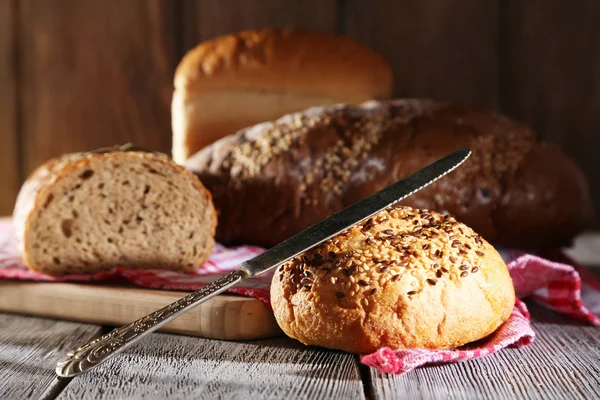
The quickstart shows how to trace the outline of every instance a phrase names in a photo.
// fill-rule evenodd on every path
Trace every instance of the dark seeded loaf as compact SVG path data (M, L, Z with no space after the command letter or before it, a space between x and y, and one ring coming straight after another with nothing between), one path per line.
M407 199L402 204L451 214L496 245L526 248L565 246L590 223L593 211L587 185L583 175L573 162L555 145L539 140L530 128L498 114L426 100L396 100L389 102L369 102L359 106L339 106L311 108L301 113L290 114L276 121L253 126L221 140L198 153L185 165L197 174L211 192L219 215L217 240L227 243L250 243L265 246L272 246L337 211L383 188L457 149L467 147L473 150L471 158L453 173Z
M25 262L31 269L51 275L90 274L119 266L134 269L165 269L189 271L206 261L213 248L216 223L216 215L210 194L193 174L171 161L169 157L160 154L116 148L83 154L73 154L49 161L32 173L20 191L14 211L14 221L18 245Z

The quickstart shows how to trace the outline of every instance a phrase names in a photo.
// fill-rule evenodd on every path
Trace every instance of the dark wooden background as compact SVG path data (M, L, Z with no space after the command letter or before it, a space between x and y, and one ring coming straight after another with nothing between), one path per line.
M119 0L0 0L0 215L10 213L20 184L36 165L60 153L131 141L163 151L171 150L170 105L174 69L185 52L204 39L241 29L291 25L348 34L382 53L393 64L397 96L431 97L496 109L533 126L544 137L560 144L586 171L598 210L600 210L600 162L597 153L600 143L600 0L419 0Z

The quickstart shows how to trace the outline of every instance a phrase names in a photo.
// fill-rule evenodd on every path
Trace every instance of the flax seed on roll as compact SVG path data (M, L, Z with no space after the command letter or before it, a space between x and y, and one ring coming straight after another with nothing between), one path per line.
M395 349L418 348L439 349L454 348L483 338L495 331L509 317L515 301L514 288L506 266L497 251L470 228L452 218L435 212L398 206L384 211L280 267L273 277L271 288L271 301L278 324L287 335L307 345L315 345L357 353L368 353L383 347Z
M388 63L382 56L348 37L321 32L316 32L294 29L265 29L240 32L215 38L202 43L187 53L178 66L175 76L175 90L172 103L173 159L180 164L203 147L242 128L312 106L339 103L357 104L368 99L389 99L392 91L392 74Z

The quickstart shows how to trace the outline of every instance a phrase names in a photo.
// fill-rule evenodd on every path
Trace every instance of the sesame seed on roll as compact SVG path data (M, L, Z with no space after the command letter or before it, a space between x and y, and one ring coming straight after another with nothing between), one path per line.
M305 344L338 349L353 353L368 353L383 347L395 349L417 348L440 349L453 348L481 339L495 331L509 317L515 301L513 284L504 261L495 249L470 228L450 217L432 211L396 206L387 209L281 266L274 275L271 287L271 301L278 324L287 335Z

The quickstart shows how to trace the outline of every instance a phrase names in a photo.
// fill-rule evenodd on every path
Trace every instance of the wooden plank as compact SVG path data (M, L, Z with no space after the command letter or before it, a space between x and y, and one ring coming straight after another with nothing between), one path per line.
M184 23L184 46L186 51L192 48L201 41L220 35L247 29L257 29L269 27L295 26L300 28L333 31L336 26L336 0L292 0L288 1L270 0L185 0L183 7Z
M507 4L503 39L505 51L502 61L502 111L533 126L540 135L561 145L582 167L589 181L596 209L600 211L600 176L598 169L597 149L600 145L600 81L598 73L600 66L600 32L597 22L600 18L600 3L596 0L581 0L565 6L565 2L544 0L522 1L510 0ZM596 218L597 227L600 219Z
M15 38L13 34L15 30L14 9L16 3L10 0L0 0L0 144L0 174L2 178L0 182L0 215L11 215L20 180L18 160L17 137L17 106L15 50L14 46Z
M52 392L52 385L57 385L54 372L56 363L66 352L100 334L100 327L75 323L60 322L46 319L4 314L0 314L0 399L37 399L45 392Z
M178 300L190 292L155 290L130 286L110 286L97 284L26 282L0 281L0 311L17 313L104 325L117 326L125 325ZM163 327L162 331L208 338L235 340L248 340L278 336L283 334L276 322L272 309L259 300L254 298L231 295L219 295L208 300Z
M401 1L389 0L380 0L373 2L357 0L348 0L343 15L345 31L381 53L390 61L394 74L396 95L402 97L430 97L473 105L494 108L498 102L498 56L497 52L498 30L498 1L485 1L473 0L461 1L459 6L452 0Z
M387 374L371 369L371 384L376 398L392 398L402 393L405 398L414 399L451 397L455 399L541 399L552 398L587 399L600 397L600 334L596 327L581 325L571 320L566 320L554 313L534 305L531 309L533 317L533 326L538 336L532 345L521 349L505 349L491 356L462 363L420 368L401 376Z
M25 0L20 2L19 36L21 59L24 149L27 173L44 160L62 153L89 149L131 141L143 146L170 153L171 142L170 113L173 73L177 61L176 2L164 0L143 0L82 2L78 0L44 1Z
M279 339L248 342L228 342L152 333L145 341L84 375L74 378L58 398L82 400L104 398L139 398L250 399L254 398L291 399L296 398L319 399L364 399L363 388L356 357L346 353L309 348L287 339Z

